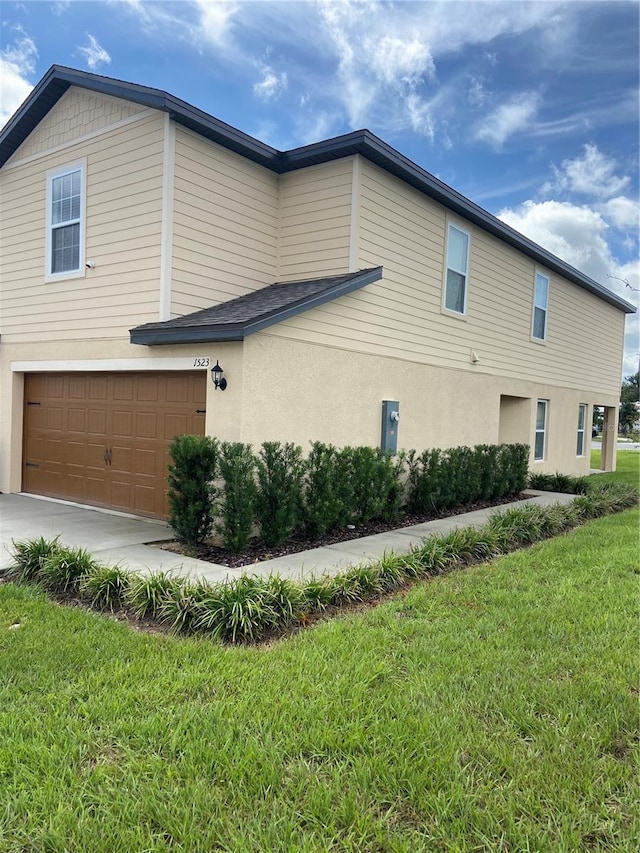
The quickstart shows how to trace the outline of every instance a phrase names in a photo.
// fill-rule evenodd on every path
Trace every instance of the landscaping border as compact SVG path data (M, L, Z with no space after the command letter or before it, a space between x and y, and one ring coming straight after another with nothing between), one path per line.
M416 580L430 578L473 563L483 562L565 532L593 518L621 511L638 503L638 489L623 483L606 483L593 486L587 494L578 495L569 503L544 507L530 504L495 512L485 526L458 528L446 534L430 536L404 556L390 553L378 562L354 566L339 574L295 581L275 575L268 576L246 575L220 583L193 581L162 572L142 577L120 565L106 566L91 557L85 549L64 547L57 539L36 539L13 543L13 566L6 572L10 581L39 584L53 596L63 600L75 595L91 609L114 612L120 610L134 618L151 620L177 633L201 634L228 643L252 643L282 635L309 622L329 608L342 608L373 600Z

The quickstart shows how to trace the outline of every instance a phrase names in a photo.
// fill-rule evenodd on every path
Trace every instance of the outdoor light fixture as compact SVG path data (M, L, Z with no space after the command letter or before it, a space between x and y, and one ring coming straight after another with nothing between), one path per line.
M227 384L227 380L223 376L224 372L217 359L215 366L211 369L211 373L212 379L214 385L214 389L226 390Z

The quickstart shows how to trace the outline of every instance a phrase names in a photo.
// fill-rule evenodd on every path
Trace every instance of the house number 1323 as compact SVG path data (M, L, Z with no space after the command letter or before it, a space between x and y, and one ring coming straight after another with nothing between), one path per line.
M198 368L206 368L210 366L210 357L194 357L193 367Z

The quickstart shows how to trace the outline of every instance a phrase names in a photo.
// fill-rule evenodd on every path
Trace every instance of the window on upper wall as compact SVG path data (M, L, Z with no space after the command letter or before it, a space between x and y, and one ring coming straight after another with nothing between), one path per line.
M466 313L468 267L470 235L457 226L449 224L447 239L447 258L445 282L444 309L460 314Z
M587 404L579 404L578 409L577 443L576 450L576 454L579 458L585 455L585 429L587 417Z
M548 301L549 279L544 275L537 272L535 278L534 301L532 324L532 338L542 341L546 340L547 322L547 309Z
M548 407L548 400L541 399L537 401L534 453L534 460L539 461L544 460L546 455L547 433Z
M47 252L46 271L48 276L61 276L83 272L84 248L84 199L85 193L83 165L76 165L49 174L48 185L47 234Z

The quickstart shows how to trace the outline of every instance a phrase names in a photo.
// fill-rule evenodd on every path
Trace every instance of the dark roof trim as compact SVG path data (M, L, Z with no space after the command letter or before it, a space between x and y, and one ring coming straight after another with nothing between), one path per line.
M204 323L192 326L172 325L172 321L145 324L130 330L130 340L131 344L154 345L184 344L239 341L270 326L312 309L381 279L383 270L381 266L348 276L344 280L313 295L296 300L283 307L273 310L241 323Z
M527 255L535 261L626 313L636 313L633 305L536 244L414 163L368 130L360 130L282 153L164 91L60 66L53 65L0 133L0 165L1 167L72 84L104 94L126 99L147 107L165 111L179 124L279 174L338 159L359 154L471 222Z
M102 94L125 99L143 106L167 112L176 122L185 126L233 151L275 171L279 171L280 152L273 148L164 91L56 65L53 65L0 133L0 165L1 167L67 90L72 85Z

